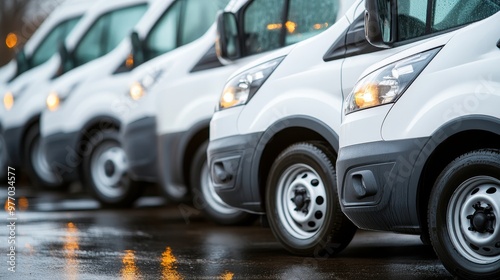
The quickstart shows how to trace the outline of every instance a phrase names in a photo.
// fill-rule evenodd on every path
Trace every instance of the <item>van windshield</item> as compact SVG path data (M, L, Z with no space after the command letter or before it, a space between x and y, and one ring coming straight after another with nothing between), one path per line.
M397 0L397 23L398 28L396 41L403 41L439 32L458 27L483 19L492 15L500 10L500 0L405 0ZM386 6L390 0L379 0L379 6Z

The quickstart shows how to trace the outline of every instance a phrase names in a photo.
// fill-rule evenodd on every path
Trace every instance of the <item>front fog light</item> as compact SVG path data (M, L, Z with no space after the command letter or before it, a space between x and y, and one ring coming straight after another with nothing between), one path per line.
M13 107L14 103L14 97L12 93L10 92L6 92L3 99L4 107L7 109L5 110L9 110Z
M57 93L53 92L49 94L46 100L46 104L48 109L51 111L56 111L58 108L60 104L60 99Z

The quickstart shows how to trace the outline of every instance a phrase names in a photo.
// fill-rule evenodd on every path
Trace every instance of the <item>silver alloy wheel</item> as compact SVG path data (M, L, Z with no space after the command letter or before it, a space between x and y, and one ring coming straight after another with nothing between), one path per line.
M500 215L500 180L487 176L478 176L469 179L459 185L451 197L447 210L447 222L450 238L459 253L470 261L479 264L489 264L500 260L500 223L499 219Z
M315 235L321 228L324 222L328 202L325 187L320 177L313 168L305 164L294 164L286 169L278 181L276 201L278 215L287 232L296 238L301 239L308 239Z
M47 159L44 151L41 146L41 141L40 137L35 137L31 151L30 159L33 168L37 175L45 182L49 184L57 184L59 181L55 173L51 169Z
M91 161L91 175L95 186L102 194L108 197L121 197L126 191L127 186L124 180L128 167L125 151L120 147L115 144L109 145L104 144L97 148L95 152L93 153Z
M211 208L217 212L224 215L232 215L240 211L229 206L225 203L221 199L216 192L209 173L206 161L203 165L200 176L202 194L205 201L209 206Z

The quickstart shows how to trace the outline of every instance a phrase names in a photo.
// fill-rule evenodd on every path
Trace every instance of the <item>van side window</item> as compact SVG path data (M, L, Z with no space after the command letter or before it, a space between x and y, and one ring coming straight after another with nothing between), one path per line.
M245 12L244 25L244 29L246 38L245 42L245 46L248 55L260 53L275 49L281 47L280 39L282 31L282 25L284 21L284 12L283 12L285 0L254 0L247 8Z
M339 9L339 0L334 0L312 1L308 0L292 0L290 3L287 25L286 26L287 30L285 42L285 45L293 44L311 37L320 33L325 30L336 22Z
M180 36L180 46L190 43L199 38L206 32L215 21L218 11L223 9L230 0L186 0L186 5L181 24L182 28Z
M177 44L177 32L181 16L182 8L182 1L178 0L170 6L165 14L161 17L153 28L150 32L145 42L145 59L149 60L162 54L170 51L176 48Z
M492 15L500 10L500 0L414 0L410 1L406 0L397 0L398 13L397 22L398 29L396 41L403 41L439 32L458 27L483 19ZM383 6L388 0L379 0L379 5Z
M148 5L142 4L113 11L102 16L94 23L77 46L74 53L74 63L73 68L84 64L105 55L111 51L124 39L146 11ZM65 69L66 71L71 69Z
M230 0L178 0L170 6L165 14L160 19L152 29L145 41L145 58L148 60L173 50L179 47L192 42L202 36L210 27L215 21L217 11L223 9Z
M250 55L260 53L296 43L313 36L325 30L336 21L339 8L339 0L325 0L321 1L301 0L255 0L245 9L244 26L244 30L246 37L245 43L246 55Z
M398 1L398 35L399 41L402 41L417 37L422 36L426 34L426 28L427 8L428 0L414 0L412 1Z
M64 41L67 36L73 29L79 21L81 17L77 17L62 22L54 28L36 49L31 58L30 63L30 68L36 67L44 63L50 59L57 51L60 44Z

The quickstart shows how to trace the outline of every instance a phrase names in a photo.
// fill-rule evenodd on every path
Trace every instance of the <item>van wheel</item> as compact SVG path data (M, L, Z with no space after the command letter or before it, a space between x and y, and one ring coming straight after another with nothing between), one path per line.
M246 225L250 224L256 220L257 216L231 207L226 204L222 200L217 194L211 179L208 165L206 152L208 145L208 141L205 141L198 149L194 157L190 172L190 180L193 191L193 202L195 206L201 210L212 220L216 223L223 225Z
M68 185L52 171L44 150L42 149L40 132L38 123L29 128L26 134L26 137L24 143L23 159L24 167L31 183L34 187L56 190L64 190Z
M97 200L105 207L130 207L140 195L142 192L142 188L128 176L128 166L125 151L121 146L117 130L104 130L96 133L87 143L86 146L89 156L84 158L83 163L83 181Z
M449 164L439 176L432 190L428 211L428 219L431 241L438 256L448 270L457 276L469 279L500 279L500 151L483 149L464 154Z
M272 165L266 188L266 208L268 220L273 233L285 248L292 253L301 255L326 257L335 255L341 251L350 243L357 229L352 223L341 211L337 193L336 174L333 163L336 157L323 145L316 143L299 143L289 147L280 154Z

